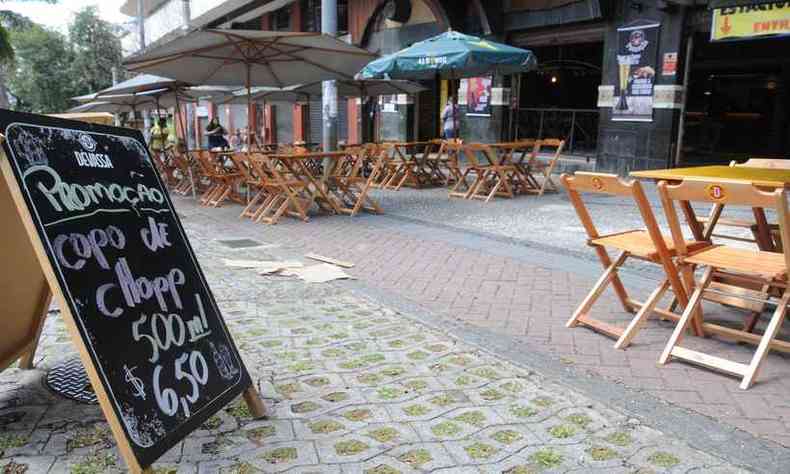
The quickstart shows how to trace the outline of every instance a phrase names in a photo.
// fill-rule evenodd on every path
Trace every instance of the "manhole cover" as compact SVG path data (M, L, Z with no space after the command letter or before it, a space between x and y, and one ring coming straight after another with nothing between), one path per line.
M52 368L47 375L46 383L52 391L67 398L83 403L96 404L97 398L81 362L80 358L74 358L60 364Z
M263 243L252 239L226 239L224 240L218 240L219 243L228 247L236 249L239 248L244 248L255 247L263 245Z

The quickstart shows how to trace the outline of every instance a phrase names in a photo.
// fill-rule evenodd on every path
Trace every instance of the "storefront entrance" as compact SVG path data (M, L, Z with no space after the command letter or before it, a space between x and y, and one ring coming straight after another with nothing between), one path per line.
M789 102L787 87L790 82L790 39L760 39L748 41L710 42L707 33L697 33L694 38L694 50L688 91L680 165L697 164L726 163L732 160L742 161L751 157L790 158L790 121L787 113Z
M594 154L597 146L599 112L597 104L598 87L601 83L601 69L603 54L603 42L596 42L528 47L536 54L539 64L537 71L521 75L521 90L516 132L517 138L561 138L567 141L566 150L571 153L580 154Z

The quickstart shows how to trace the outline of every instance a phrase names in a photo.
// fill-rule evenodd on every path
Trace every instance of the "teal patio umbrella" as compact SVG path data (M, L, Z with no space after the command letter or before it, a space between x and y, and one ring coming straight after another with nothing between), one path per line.
M415 43L409 47L397 52L377 59L367 64L356 76L361 79L403 79L420 80L441 78L446 79L457 79L496 74L505 75L518 74L529 71L537 67L537 59L531 51L456 32L451 30L431 38ZM454 115L454 128L458 128Z
M453 31L449 31L439 35L416 43L405 49L369 62L356 76L362 79L409 79L413 80L432 79L438 76L447 79L454 79L495 74L507 75L530 71L537 66L536 56L530 51Z

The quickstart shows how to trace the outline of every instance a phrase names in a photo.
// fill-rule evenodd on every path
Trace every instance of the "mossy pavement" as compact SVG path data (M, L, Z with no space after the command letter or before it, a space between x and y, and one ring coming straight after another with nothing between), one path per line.
M180 213L203 268L250 373L265 398L270 417L255 421L242 403L234 402L169 452L154 467L162 472L190 473L317 472L394 473L427 472L463 473L522 472L741 472L718 457L700 451L525 368L507 362L336 284L309 284L290 278L257 275L254 271L230 269L222 264L221 258L285 259L274 247L232 249L214 240L217 235L229 238L208 211L179 200ZM0 374L0 472L61 473L123 472L125 468L97 406L72 403L46 391L41 380L52 365L75 355L59 315L48 318L34 371L10 369Z

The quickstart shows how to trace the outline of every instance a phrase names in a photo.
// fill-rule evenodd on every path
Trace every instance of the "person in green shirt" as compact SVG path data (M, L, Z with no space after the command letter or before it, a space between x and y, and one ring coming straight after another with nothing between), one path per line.
M158 153L163 151L165 147L165 142L168 136L166 119L162 117L156 121L150 131L150 147L153 152Z

